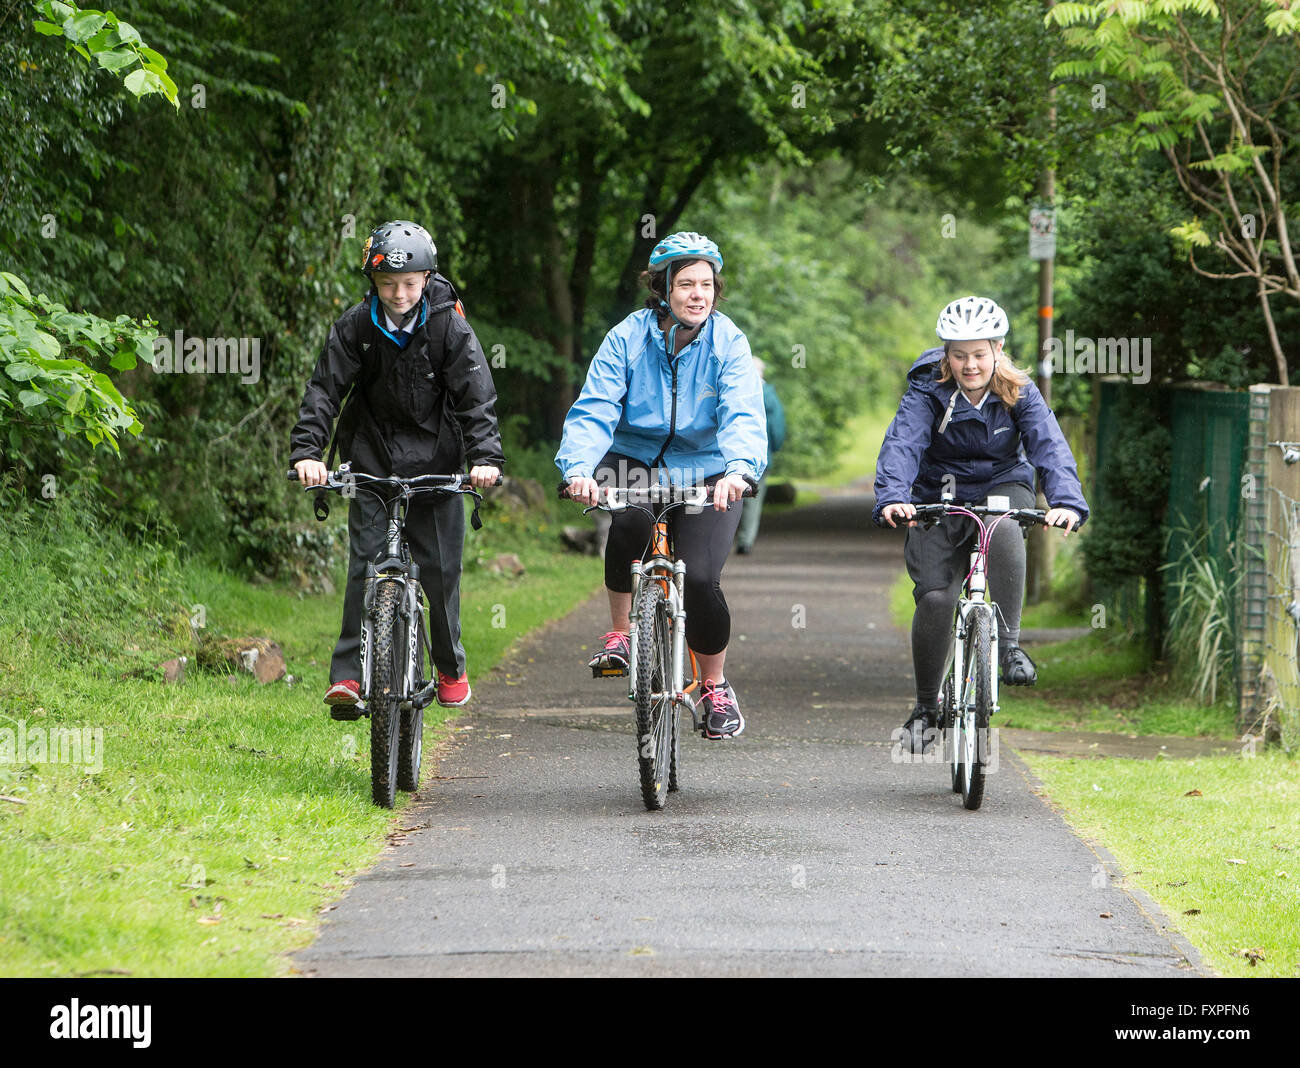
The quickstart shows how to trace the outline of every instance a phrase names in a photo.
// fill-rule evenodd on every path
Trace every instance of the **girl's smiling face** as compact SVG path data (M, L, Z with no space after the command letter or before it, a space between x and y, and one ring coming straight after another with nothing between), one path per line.
M1002 351L1002 341L976 340L950 341L946 357L950 372L960 388L977 399L989 385L997 357Z

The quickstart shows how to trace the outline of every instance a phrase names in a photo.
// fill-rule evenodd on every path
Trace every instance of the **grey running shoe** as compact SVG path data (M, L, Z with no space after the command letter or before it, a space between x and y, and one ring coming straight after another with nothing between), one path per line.
M740 712L734 690L724 681L720 686L711 679L706 679L703 685L703 694L701 704L705 721L704 738L715 740L737 736L744 732L745 722Z

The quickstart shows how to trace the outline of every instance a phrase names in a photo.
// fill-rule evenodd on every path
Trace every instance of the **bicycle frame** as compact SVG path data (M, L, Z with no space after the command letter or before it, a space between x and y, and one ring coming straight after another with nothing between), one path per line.
M628 617L631 623L628 699L636 700L638 631L636 624L640 616L640 592L644 583L658 583L663 590L671 622L672 673L669 694L675 712L684 706L690 711L694 730L701 730L703 726L699 716L697 697L701 683L695 654L686 645L686 616L684 590L685 562L674 558L665 512L678 505L703 506L708 500L707 491L697 487L689 497L670 503L655 516L647 559L633 561L631 565L632 607ZM611 510L629 506L626 498L620 506L612 489L608 498ZM690 682L686 681L686 669L689 662Z
M411 559L403 534L409 498L399 495L389 501L385 551L383 556L367 563L362 618L361 645L361 700L363 704L371 699L373 638L372 615L374 600L382 582L399 582L402 586L400 614L403 622L406 641L402 691L397 706L402 711L425 708L431 702L436 691L436 680L430 680L417 692L416 666L419 661L419 646L421 633L425 634L425 652L432 665L432 651L427 635L427 626L423 627L416 621L423 618L423 602L418 565Z
M970 566L954 613L953 640L942 678L951 679L954 707L951 711L954 717L967 715L974 706L975 677L967 656L966 643L975 614L988 616L990 641L990 721L999 710L999 644L998 607L988 596L986 571L988 549L993 530L1005 519L1014 518L1016 522L1044 522L1044 513L1031 509L1012 509L1005 498L990 498L987 505L958 506L946 495L941 504L917 506L916 515L927 520L935 520L944 515L959 515L973 520L977 527L976 544L970 555ZM955 754L949 751L954 724L947 724L943 732L943 755L951 758ZM983 517L994 517L987 524Z
M669 548L666 521L656 522L652 542L652 554L648 562L634 561L631 566L632 586L632 607L629 618L633 625L630 634L629 700L635 700L637 681L637 621L640 617L640 589L644 582L657 582L664 591L672 626L672 673L670 692L674 707L688 707L698 730L697 702L694 695L700 684L694 653L687 649L685 641L686 612L684 606L684 587L685 563L673 559ZM692 678L689 685L683 685L686 659L689 654Z
M359 711L366 711L366 702L372 699L374 634L371 616L377 591L383 582L399 582L403 585L400 613L405 629L406 645L403 672L403 690L398 703L399 710L424 709L436 695L436 673L433 669L431 644L423 617L423 598L419 580L419 567L410 557L404 534L407 511L414 494L425 492L468 493L481 500L463 475L429 475L403 479L394 476L383 478L352 471L347 462L328 475L324 488L341 492L350 499L357 490L376 483L397 487L397 492L386 501L387 523L384 552L374 560L367 562L360 639L361 670ZM416 687L421 680L416 677L421 634L432 676L417 693ZM289 470L288 477L297 481L297 471Z
M944 678L951 669L958 709L967 710L973 703L974 678L968 667L965 654L966 637L970 629L970 619L976 612L988 615L990 622L990 652L992 664L998 664L998 633L996 605L987 597L985 565L986 554L977 549L971 552L971 567L959 598L954 620L954 639L949 668L945 669ZM992 671L990 683L993 714L999 711L998 671ZM960 691L955 685L960 679Z

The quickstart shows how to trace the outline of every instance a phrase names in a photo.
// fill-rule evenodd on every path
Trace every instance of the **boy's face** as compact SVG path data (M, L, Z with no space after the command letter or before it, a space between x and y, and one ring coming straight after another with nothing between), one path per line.
M392 318L399 319L418 302L428 277L428 272L407 272L395 273L384 272L373 275L374 284L380 300Z

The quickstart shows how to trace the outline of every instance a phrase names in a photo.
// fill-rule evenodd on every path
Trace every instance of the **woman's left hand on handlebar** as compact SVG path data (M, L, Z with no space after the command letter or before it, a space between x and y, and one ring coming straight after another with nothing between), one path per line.
M500 470L493 466L474 466L470 472L470 480L472 485L477 488L482 488L495 485L500 475Z
M719 480L715 485L714 494L714 509L720 511L725 511L730 503L740 500L748 486L746 480L738 475L728 475Z
M1079 515L1070 509L1062 508L1052 508L1047 511L1044 521L1047 526L1064 526L1063 537L1067 537L1069 532L1073 530L1079 522Z

